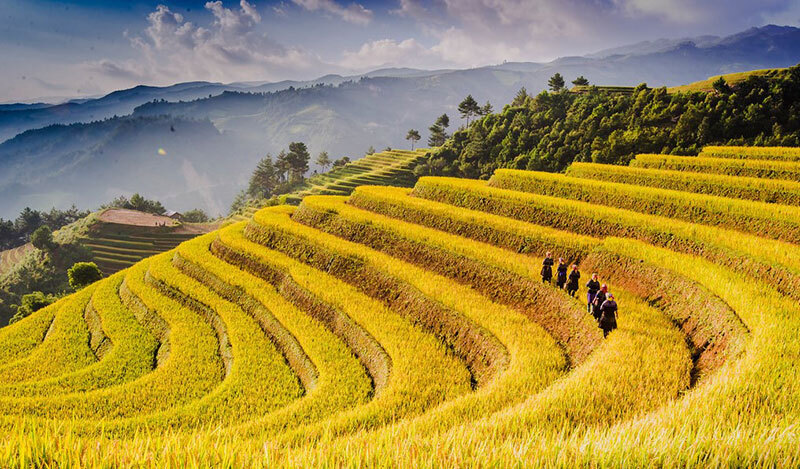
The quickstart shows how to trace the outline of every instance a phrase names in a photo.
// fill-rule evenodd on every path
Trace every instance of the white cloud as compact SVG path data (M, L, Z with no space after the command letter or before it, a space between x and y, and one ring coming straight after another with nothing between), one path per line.
M369 24L373 16L373 12L360 4L352 2L349 6L345 7L333 0L291 0L296 4L309 11L323 11L339 17L348 22L364 25Z
M399 42L391 39L385 39L368 42L362 45L358 51L345 51L340 65L349 69L361 71L383 67L393 66L398 67L406 66L417 67L436 67L441 65L441 59L438 54L426 48L414 39L410 38Z
M255 6L246 0L240 0L239 8L226 8L221 1L208 1L204 8L213 16L208 26L201 26L193 23L164 5L160 5L147 16L148 25L141 35L127 35L131 42L141 55L138 59L125 62L103 60L85 64L89 70L110 77L169 83L177 81L197 79L228 82L242 80L276 80L314 75L321 69L321 62L314 56L299 48L285 47L257 29L263 19Z
M400 0L399 8L390 10L390 13L396 15L414 18L418 20L425 20L429 18L429 13L421 1L415 0Z

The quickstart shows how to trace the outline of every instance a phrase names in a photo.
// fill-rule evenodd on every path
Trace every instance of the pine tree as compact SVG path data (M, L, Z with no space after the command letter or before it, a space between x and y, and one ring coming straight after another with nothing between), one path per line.
M563 77L560 73L555 73L548 81L548 85L551 91L556 92L562 91L565 87L565 81Z
M305 174L309 169L310 154L304 142L292 142L289 146L289 151L287 155L287 160L291 173L291 179L293 182L302 180Z
M728 94L732 91L730 87L724 78L724 77L720 76L717 80L715 80L712 84L713 89L719 94L724 95Z
M449 136L447 134L445 130L449 125L449 117L446 113L438 117L434 124L429 127L430 135L428 141L428 145L431 147L437 147L443 145Z
M413 152L414 148L415 142L420 141L421 137L418 131L414 129L410 129L407 134L406 136L406 140L410 140L411 142L411 148Z
M278 172L273 164L271 156L269 155L260 160L252 174L248 185L247 194L254 198L269 198L273 192L278 183Z
M478 115L480 111L480 107L475 99L470 94L459 104L458 109L462 117L466 119L467 123L467 126L469 126L471 117Z
M321 167L323 172L325 172L332 162L329 156L328 152L324 151L319 153L315 161L315 163Z
M523 106L526 102L529 96L525 87L521 87L510 105L514 106Z
M578 86L587 86L590 84L588 79L581 75L574 80L572 82L573 85Z
M275 166L278 176L278 177L281 182L285 182L287 180L287 176L291 168L288 159L288 154L283 149L278 155L274 166Z

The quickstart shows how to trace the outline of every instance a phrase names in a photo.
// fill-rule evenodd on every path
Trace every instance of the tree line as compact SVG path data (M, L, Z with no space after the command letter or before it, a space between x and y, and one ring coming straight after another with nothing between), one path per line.
M15 220L5 220L0 217L0 250L5 250L20 246L30 241L33 234L36 230L43 226L47 226L50 231L55 231L88 215L90 211L84 211L78 210L74 205L66 210L61 210L54 208L49 211L42 211L31 209L29 206L22 210Z
M574 161L626 164L638 153L665 153L677 155L696 155L705 145L767 145L800 146L800 65L764 75L752 75L737 84L727 84L723 78L716 81L711 92L669 93L665 87L653 89L641 84L629 94L616 93L589 86L580 93L568 92L562 75L556 74L549 81L549 89L533 97L523 88L503 111L478 117L469 125L457 131L414 171L419 175L444 175L487 179L498 168L561 171ZM572 84L586 86L589 80L579 76Z

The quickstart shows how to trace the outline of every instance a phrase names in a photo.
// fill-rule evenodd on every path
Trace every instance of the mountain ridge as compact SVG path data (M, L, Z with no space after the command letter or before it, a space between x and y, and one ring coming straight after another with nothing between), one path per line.
M236 191L232 186L244 184L255 163L267 153L276 154L293 141L306 141L313 155L323 150L335 157L359 158L369 146L400 148L407 143L403 138L410 127L424 131L440 114L448 112L455 128L459 124L457 104L469 93L481 104L488 100L498 109L510 101L522 86L534 93L546 88L548 78L558 71L569 81L582 74L595 84L633 86L646 81L651 86L681 85L724 73L789 66L800 62L800 28L768 26L713 40L703 35L702 47L692 41L677 42L648 53L649 44L640 45L641 55L633 49L606 57L565 57L549 63L512 62L470 69L429 71L407 68L382 69L356 76L327 75L311 82L229 84L190 82L160 88L143 85L82 103L63 104L59 107L0 112L0 139L15 125L42 130L22 138L12 138L0 144L0 192L5 202L0 217L12 217L28 204L38 209L75 203L90 208L119 193L146 192L148 196L172 201L175 210L194 209L197 201L213 215L228 206ZM185 163L174 165L167 171L179 181L160 188L150 183L165 176L135 171L124 186L115 183L97 187L116 173L112 162L128 159L132 168L149 167L158 149L167 146L175 121L180 134L192 122L207 122L215 131L213 137L194 135L194 139L209 145L191 147L192 137L184 141L178 152ZM110 132L135 134L134 151L106 143L112 141ZM91 117L82 127L70 127L71 122L54 122L52 127L34 126L37 119L56 116L63 120ZM98 167L90 171L96 180L89 181L75 169L74 160L80 156ZM73 189L61 180L82 188L96 187L97 194L70 200ZM138 117L157 119L145 127L150 133L135 130ZM123 108L127 110L112 126L102 122L116 117L107 113ZM194 184L202 187L206 195L198 197ZM224 161L225 172L213 169ZM41 180L53 181L43 187Z

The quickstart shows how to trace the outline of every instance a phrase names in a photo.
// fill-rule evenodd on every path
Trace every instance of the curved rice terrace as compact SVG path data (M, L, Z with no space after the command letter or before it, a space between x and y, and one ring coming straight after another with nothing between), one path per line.
M425 177L412 188L380 186L380 181L352 176L345 195L306 194L300 205L264 208L248 219L195 238L143 260L0 331L1 466L267 467L284 466L559 466L770 467L799 465L800 381L798 375L800 315L800 188L792 177L797 153L791 149L716 147L697 157L641 156L628 168L576 162L565 175L501 169L488 181ZM619 328L605 338L585 306L585 283L594 271L619 300ZM576 298L540 279L541 260L546 251L578 265L582 275Z

